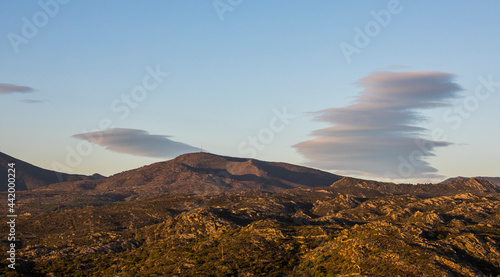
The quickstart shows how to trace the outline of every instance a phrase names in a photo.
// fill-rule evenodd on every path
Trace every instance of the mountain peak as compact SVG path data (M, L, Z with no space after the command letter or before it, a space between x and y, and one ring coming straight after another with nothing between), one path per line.
M488 192L486 193L495 192L500 192L500 190L496 185L491 182L487 180L476 177L471 177L473 178L469 178L457 179L453 181L440 185L444 185L452 189L460 189L464 190L466 189L470 189L474 190L478 192Z
M205 152L182 154L172 160L156 163L136 169L127 171L105 178L82 182L65 183L64 185L52 185L51 189L61 191L81 191L85 193L96 193L111 192L122 195L128 199L144 198L164 194L211 194L240 192L252 190L275 192L291 188L306 188L327 186L342 177L318 170L291 164L276 162L270 162L247 158L228 157Z
M197 152L193 153L189 153L181 155L170 161L178 163L183 163L190 166L200 167L201 166L214 166L221 163L225 163L233 161L238 162L244 161L248 160L248 159L223 156L211 153L205 152Z

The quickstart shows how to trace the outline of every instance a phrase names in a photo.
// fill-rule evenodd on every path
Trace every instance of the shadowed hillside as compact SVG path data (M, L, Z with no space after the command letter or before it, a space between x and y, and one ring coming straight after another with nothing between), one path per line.
M0 189L3 191L7 191L7 185L3 180L7 180L7 171L9 163L15 163L16 173L16 190L30 190L60 182L83 180L89 180L101 177L100 175L91 176L68 174L58 172L50 170L43 169L0 152L0 179L2 180Z
M207 194L228 193L255 190L275 192L290 188L327 186L341 178L340 176L317 170L285 163L268 162L252 159L248 159L220 156L208 153L193 153L180 156L172 160L157 163L117 174L110 177L97 180L86 180L53 184L27 194L28 195L51 195L55 194L70 197L97 197L103 194L115 195L116 200L124 199L128 200L141 199L163 194Z

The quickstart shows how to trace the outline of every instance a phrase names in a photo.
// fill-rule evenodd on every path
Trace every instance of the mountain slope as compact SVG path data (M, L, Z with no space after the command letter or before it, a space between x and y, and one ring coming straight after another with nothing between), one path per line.
M45 190L70 191L80 191L88 193L110 192L125 195L130 199L145 198L162 194L209 194L238 192L252 190L258 190L272 192L280 191L286 189L302 187L317 187L326 186L342 178L333 174L309 168L285 163L267 162L258 160L221 156L208 153L192 153L179 156L172 160L157 163L117 174L107 178L96 180L88 180L55 184L43 189Z
M500 177L487 177L479 176L477 177L473 177L471 178L482 179L487 180L496 185L500 187ZM446 184L453 181L465 179L469 179L469 177L465 177L459 176L455 177L449 178L439 183L442 184Z
M93 177L82 175L67 174L41 168L28 163L5 154L0 152L0 180L2 180L0 188L2 192L7 190L7 184L3 181L8 179L8 163L15 163L16 183L16 190L29 190L49 185L54 183L72 181L94 179Z
M434 184L420 185L423 186L427 186L426 188L429 193L444 195L452 195L460 193L471 193L480 195L483 194L496 193L500 193L500 187L499 187L488 180L479 178L469 178L465 179L461 179L453 181L443 184ZM422 191L426 191L424 188Z
M358 179L347 177L345 177L329 186L328 190L343 194L354 195L360 197L370 197L388 195L399 195L406 194L424 197L433 197L454 195L462 193L471 193L480 195L494 193L500 193L500 188L495 185L491 182L487 180L475 178L459 179L447 183L431 184L419 184L415 185L409 184L398 184Z
M472 276L500 276L500 195L477 196L469 193L426 198L408 195L393 195L357 198L350 195L329 193L328 189L340 189L342 184L352 182L363 187L382 190L385 185L370 181L345 179L336 186L323 188L296 188L274 193L254 191L230 194L208 195L164 195L144 200L96 207L57 210L41 214L21 215L15 221L20 225L15 237L22 242L16 250L16 271L23 276ZM453 184L454 188L472 188L481 189L489 184L469 179L469 182ZM0 263L0 276L18 276L6 266L9 260L3 259ZM318 191L318 194L288 195L290 191ZM9 225L1 223L0 233L8 234ZM2 243L0 250L5 252L9 250L8 243Z

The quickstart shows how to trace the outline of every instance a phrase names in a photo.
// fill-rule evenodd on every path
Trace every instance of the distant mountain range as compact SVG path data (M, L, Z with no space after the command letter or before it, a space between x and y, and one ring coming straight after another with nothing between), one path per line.
M330 186L330 189L343 194L354 195L360 197L372 197L388 195L412 195L422 197L429 197L448 196L463 193L471 193L481 195L500 192L500 187L487 180L476 178L459 179L450 181L446 183L432 184L419 184L415 185L409 184L398 184L382 182L357 179L348 177L345 177Z
M164 194L210 194L239 192L253 190L276 192L287 189L300 188L330 187L338 191L357 195L362 194L376 195L399 194L430 195L440 195L469 190L491 192L498 188L490 187L489 182L500 187L500 177L476 177L472 178L460 177L450 178L434 185L423 185L397 184L344 177L315 169L284 163L259 161L261 160L221 156L208 153L192 153L183 155L168 161L155 163L150 165L116 174L107 178L98 174L91 176L61 173L41 168L2 153L0 153L0 178L7 180L7 163L16 162L16 176L17 190L57 191L61 193L78 191L84 194L97 194L108 193L117 194L134 199ZM3 182L2 190L6 191L6 186ZM490 181L486 183L481 180Z
M500 177L486 177L478 176L472 178L487 180L496 185L500 187ZM471 177L465 177L459 176L457 177L449 178L439 183L441 184L445 184L449 183L453 181L460 180L468 179Z
M488 177L468 178L459 177L449 179L438 184L399 184L366 180L344 177L318 170L286 163L270 162L252 159L228 157L207 153L192 153L179 156L174 159L123 172L109 177L104 177L97 174L91 176L67 174L43 169L4 154L0 154L0 178L7 179L7 163L16 162L17 191L26 190L19 199L19 204L38 205L58 205L62 203L72 206L100 205L106 203L143 199L166 194L185 194L208 195L237 193L247 191L296 193L300 191L316 194L324 191L337 194L346 194L358 197L372 197L388 195L413 195L421 197L433 197L451 195L462 193L487 194L500 192L498 184L499 178ZM3 192L7 187L3 182Z

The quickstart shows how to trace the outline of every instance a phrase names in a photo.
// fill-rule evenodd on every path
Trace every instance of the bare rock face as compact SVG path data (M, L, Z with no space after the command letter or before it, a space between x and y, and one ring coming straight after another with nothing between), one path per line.
M267 173L262 169L257 166L254 161L250 160L248 160L244 162L231 162L226 165L227 171L229 174L237 176L252 175L254 175L260 177L267 177Z

